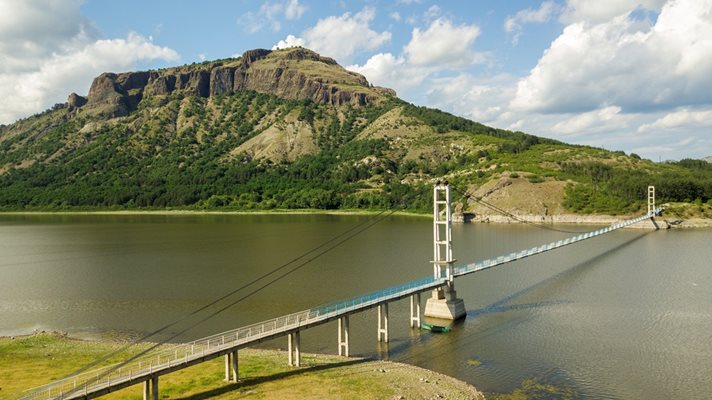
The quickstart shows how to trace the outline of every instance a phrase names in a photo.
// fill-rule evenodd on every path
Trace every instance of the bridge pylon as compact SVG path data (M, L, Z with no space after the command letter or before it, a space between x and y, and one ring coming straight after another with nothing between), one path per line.
M659 230L659 226L655 220L656 201L655 196L655 186L650 185L652 186L648 186L648 215L652 223L656 230Z
M443 183L438 182L435 186L433 194L434 206L433 212L434 252L433 266L435 279L446 278L446 284L432 291L432 296L427 299L424 316L429 317L453 320L465 317L466 311L463 300L457 297L457 293L454 286L453 265L456 260L453 258L452 243L452 219L450 195L450 188L447 182Z

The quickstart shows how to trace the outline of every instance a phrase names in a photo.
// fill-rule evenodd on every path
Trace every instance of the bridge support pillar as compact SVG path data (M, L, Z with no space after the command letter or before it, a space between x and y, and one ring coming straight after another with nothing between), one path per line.
M232 352L225 354L224 358L225 360L225 381L232 382L238 382L238 351L236 350Z
M300 361L301 357L300 348L300 333L301 332L298 331L288 334L288 366L300 367L301 365Z
M445 285L432 291L432 297L427 300L424 315L427 317L454 320L464 317L466 312L463 300L458 298L454 286L454 270L453 265L456 260L453 258L452 239L452 219L450 193L450 188L447 182L443 183L438 182L434 189L433 197L434 201L433 215L434 251L433 267L435 279L445 279Z
M238 370L238 352L236 349L232 354L232 381L234 382L238 382L239 375Z
M655 186L648 186L648 214L653 225L656 230L659 230L659 226L655 220L655 211L656 207L655 194Z
M349 316L343 316L338 319L338 352L339 356L349 357Z
M432 296L427 300L424 315L428 317L451 320L456 320L466 316L466 311L463 299L457 298L457 293L452 283L449 283L440 288L433 290Z
M143 386L143 400L159 400L158 383L158 376L153 376L148 380L144 381Z
M419 328L421 324L421 297L420 293L418 293L410 296L410 326L413 328Z
M389 339L388 337L389 323L388 303L385 303L378 306L378 332L377 330L378 341L388 343Z
M151 377L151 394L152 400L159 400L159 398L158 375Z
M146 380L143 384L143 400L150 400L150 380Z

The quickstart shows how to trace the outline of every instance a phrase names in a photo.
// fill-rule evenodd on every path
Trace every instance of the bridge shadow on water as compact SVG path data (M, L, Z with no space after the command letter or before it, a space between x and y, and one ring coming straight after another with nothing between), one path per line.
M481 308L467 311L467 319L468 325L483 317L501 314L501 318L483 329L475 325L474 329L466 328L465 319L453 322L453 331L446 335L429 335L418 333L413 334L410 339L395 340L390 343L382 345L376 353L359 355L365 358L347 360L343 362L314 365L265 376L249 377L242 379L237 383L233 383L200 393L180 398L186 400L202 400L225 394L233 391L248 390L255 385L298 375L365 363L376 358L417 365L443 357L451 357L453 349L469 346L473 343L505 332L523 323L532 318L530 314L507 314L508 312L534 309L569 303L569 301L559 300L538 301L529 303L513 304L516 300L533 293L542 293L542 297L547 297L546 292L554 293L569 280L588 271L598 265L601 260L643 238L651 232L644 232L548 278L508 295L497 301ZM543 376L557 374L555 370L543 371Z
M550 297L558 291L558 287L563 286L574 277L582 275L599 264L604 259L641 239L653 231L644 232L575 265L532 285L510 294L495 302L478 309L468 310L466 321L470 324L480 318L500 314L499 318L483 328L477 326L473 329L465 328L465 319L453 322L453 332L446 336L420 335L412 340L406 340L395 346L389 346L388 351L390 358L395 361L410 363L417 363L421 360L443 357L449 357L450 352L441 350L450 349L454 347L466 347L473 343L510 330L532 318L531 314L506 314L510 311L528 310L571 303L565 300L549 300L526 303L512 304L518 299L530 294L541 293L541 297ZM418 350L413 351L414 339L421 345ZM430 341L436 342L425 346Z

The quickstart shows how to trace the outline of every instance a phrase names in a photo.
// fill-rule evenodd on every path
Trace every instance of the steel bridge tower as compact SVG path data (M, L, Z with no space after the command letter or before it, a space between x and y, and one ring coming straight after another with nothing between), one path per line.
M448 182L442 183L438 182L435 186L433 194L434 206L433 212L434 252L433 266L435 279L446 278L446 284L434 290L431 297L427 300L425 309L424 316L429 317L454 320L464 317L466 312L463 300L458 298L454 285L453 267L454 261L452 247L452 217L450 200L450 188Z

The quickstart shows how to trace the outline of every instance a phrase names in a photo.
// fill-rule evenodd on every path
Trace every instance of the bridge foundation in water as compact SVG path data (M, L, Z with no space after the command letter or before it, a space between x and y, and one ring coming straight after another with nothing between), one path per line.
M452 250L452 216L450 202L450 188L447 182L436 184L433 194L434 205L433 214L434 249L434 258L432 262L434 267L434 277L437 279L447 277L447 283L443 286L434 290L431 297L427 299L424 316L443 319L455 320L466 316L464 301L458 297L454 285L453 265L455 261Z

